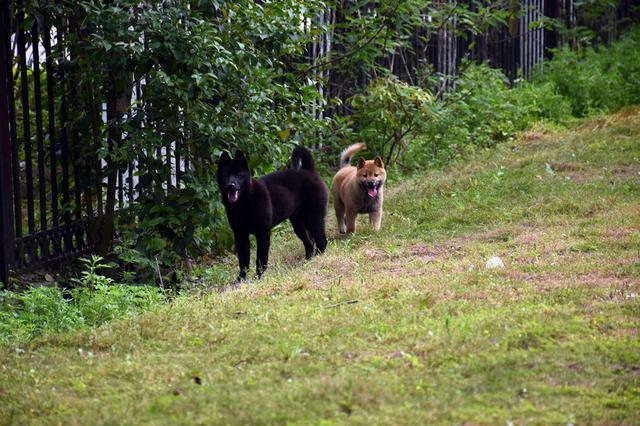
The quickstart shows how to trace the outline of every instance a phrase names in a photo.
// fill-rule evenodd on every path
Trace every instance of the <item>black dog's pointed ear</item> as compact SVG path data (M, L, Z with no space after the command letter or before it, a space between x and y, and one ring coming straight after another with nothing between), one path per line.
M244 154L241 151L237 150L234 157L234 161L235 161L243 167L248 168L249 168L248 163L248 161Z
M223 153L216 162L216 163L219 167L228 163L231 161L231 158L227 152L223 152Z
M361 157L358 162L357 167L357 169L360 169L364 167L365 166L365 162L364 158Z

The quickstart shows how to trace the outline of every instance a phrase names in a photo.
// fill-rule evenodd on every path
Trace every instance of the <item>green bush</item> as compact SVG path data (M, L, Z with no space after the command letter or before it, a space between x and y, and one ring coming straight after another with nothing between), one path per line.
M205 2L185 2L178 0L143 2L123 0L116 3L100 0L80 0L71 2L31 2L26 6L24 28L29 28L37 16L47 20L68 17L70 31L55 49L63 49L72 60L67 79L77 94L69 99L71 121L67 125L79 134L78 158L83 161L87 186L99 184L106 180L104 214L95 228L99 253L108 253L114 221L137 252L135 269L151 277L156 259L164 268L175 267L183 258L231 248L231 240L215 183L215 161L222 152L241 149L248 155L255 174L260 175L285 166L295 143L312 143L323 122L317 124L313 111L323 104L314 78L302 78L295 71L308 65L305 51L317 33L308 31L305 16L325 5L317 0L266 2L246 0ZM136 201L125 211L116 211L116 176L135 162L139 179ZM168 152L173 146L189 164L189 171L180 176L180 184L172 184L173 167L159 152ZM113 112L108 122L92 111L104 100ZM144 80L134 102L131 94L132 88ZM99 174L94 165L103 162L105 168Z
M13 336L25 336L30 338L41 334L46 330L54 331L71 329L78 323L78 313L64 296L59 288L39 287L30 289L23 293L16 293L5 291L1 294L2 302L0 306L0 340L6 340Z
M622 36L624 37L608 47L601 46L596 48L590 47L572 51L567 48L554 52L554 59L544 64L543 75L535 82L539 84L552 83L557 89L559 94L564 97L570 102L573 115L581 117L596 111L611 112L627 105L640 103L640 26Z
M510 88L507 80L502 72L484 65L471 65L457 78L454 89L432 105L433 113L408 149L407 154L400 160L413 167L428 164L442 164L469 151L488 147L514 136L517 131L525 129L540 119L561 123L573 117L580 117L598 111L612 112L627 105L640 103L640 27L626 34L622 39L608 47L580 49L576 51L560 50L556 52L553 60L545 63L542 76L530 81L518 81ZM443 83L431 75L426 81L433 87Z
M512 136L516 130L522 126L522 112L514 102L508 86L508 80L500 70L493 69L486 65L471 64L458 79L455 87L433 106L433 113L428 122L422 124L423 131L410 147L404 160L411 165L422 165L430 163L444 163L466 151L484 147L489 147Z
M536 83L524 80L517 83L510 92L510 102L516 106L518 110L518 121L515 126L519 129L524 129L529 126L534 122L542 119L557 123L565 121L572 117L572 107L570 101L565 97L560 94L554 83L550 82L540 82Z
M427 124L431 121L433 113L432 108L434 101L433 97L428 90L399 81L395 76L378 79L370 84L364 94L354 96L350 101L354 111L353 121L358 131L358 139L366 142L370 151L381 157L385 163L390 164L396 160L416 136L423 133Z
M163 301L163 295L157 287L114 284L111 279L100 274L96 271L109 266L102 263L100 257L94 256L90 259L82 259L88 268L76 282L78 286L69 292L53 287L42 287L32 288L22 293L4 291L0 293L0 342L17 338L31 339L47 332L58 331L66 331L78 328L96 326L130 313L146 310Z

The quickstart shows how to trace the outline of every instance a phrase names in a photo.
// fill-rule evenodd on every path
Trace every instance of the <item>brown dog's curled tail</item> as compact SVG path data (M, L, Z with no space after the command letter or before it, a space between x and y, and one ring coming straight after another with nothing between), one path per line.
M342 168L350 165L352 157L354 154L361 150L366 149L366 143L357 143L351 145L344 150L341 154L340 161L340 168Z

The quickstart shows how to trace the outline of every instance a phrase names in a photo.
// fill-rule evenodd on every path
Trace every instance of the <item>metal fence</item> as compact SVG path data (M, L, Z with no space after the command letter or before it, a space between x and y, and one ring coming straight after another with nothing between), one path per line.
M25 15L20 4L11 14L8 2L2 2L0 48L0 104L2 111L0 126L2 156L0 160L0 188L2 247L0 251L0 277L6 284L9 267L18 270L52 259L60 259L89 247L91 243L87 237L87 219L80 211L82 192L87 190L76 183L73 187L70 178L79 171L70 145L79 143L76 133L69 134L68 122L69 112L68 102L69 88L64 67L56 65L57 59L53 57L52 46L62 41L63 33L55 30L52 22L43 27L36 23L29 29L24 28Z
M25 21L25 0L2 1L0 9L0 281L7 284L10 271L22 271L69 258L90 249L99 243L99 228L105 212L105 168L96 151L100 144L95 133L79 131L73 123L77 117L91 115L101 122L110 121L116 112L113 105L97 98L90 112L74 102L78 88L74 85L71 54L61 46L69 30L62 20L32 19ZM404 80L412 82L417 78L415 71L421 64L430 63L441 75L454 76L465 57L475 61L487 61L493 66L502 68L509 78L527 77L534 73L549 49L570 41L543 27L542 18L562 19L569 27L576 24L572 0L521 0L522 17L509 25L489 29L485 34L458 38L451 32L441 28L426 45L416 33L411 49L400 49L385 59L387 67ZM124 208L134 200L139 189L138 168L152 160L172 169L172 177L166 186L179 185L181 173L190 167L175 143L168 141L166 147L149 154L148 158L131 162L117 171L116 187L117 207ZM328 69L322 73L325 81L320 93L327 98L351 96L353 88L366 84L367 76L362 74L357 81L350 81ZM309 50L314 62L331 53L333 32L324 34ZM318 14L317 21L330 27L342 18L338 11L328 8ZM140 98L142 80L134 89L130 100ZM25 22L33 22L31 28L25 28ZM616 35L608 31L607 40Z

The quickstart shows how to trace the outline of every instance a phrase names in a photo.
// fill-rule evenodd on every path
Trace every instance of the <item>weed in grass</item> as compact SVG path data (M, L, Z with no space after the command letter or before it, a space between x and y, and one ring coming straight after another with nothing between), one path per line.
M103 263L101 257L93 256L87 259L82 259L87 268L79 279L74 280L78 287L70 291L52 287L42 287L32 288L22 293L3 291L0 296L3 302L0 306L0 341L10 342L14 340L31 339L46 333L61 332L79 328L96 326L129 313L145 310L162 302L164 298L157 288L144 286L118 285L114 284L111 279L98 273L98 270L110 266Z

